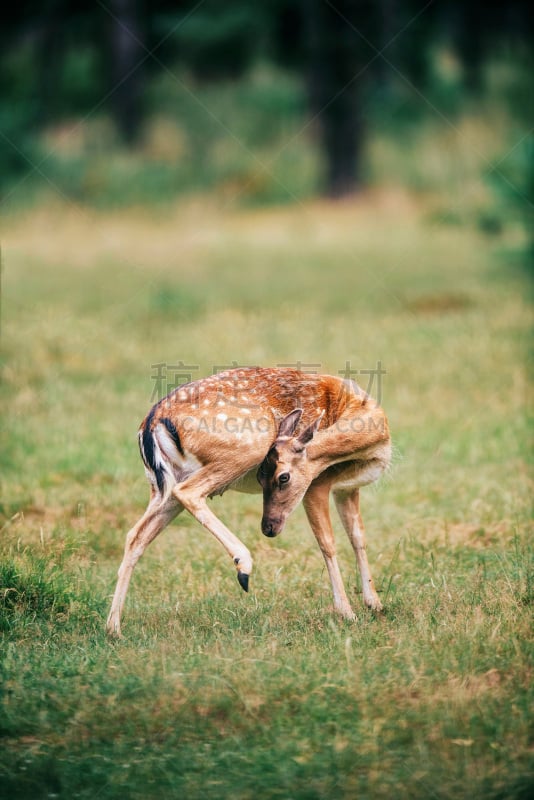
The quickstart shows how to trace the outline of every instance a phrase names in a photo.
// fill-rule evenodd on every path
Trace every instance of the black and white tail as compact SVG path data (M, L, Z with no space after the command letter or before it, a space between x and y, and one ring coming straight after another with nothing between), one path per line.
M148 478L153 486L157 489L160 495L164 497L168 495L179 478L180 465L184 457L184 453L176 427L168 417L161 416L160 402L152 408L139 429L138 438L140 452Z

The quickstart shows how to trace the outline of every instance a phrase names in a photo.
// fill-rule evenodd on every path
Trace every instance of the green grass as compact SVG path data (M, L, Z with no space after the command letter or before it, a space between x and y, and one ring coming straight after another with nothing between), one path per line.
M485 234L469 214L452 226L443 212L450 196L425 198L390 189L339 205L316 202L270 210L230 210L206 196L184 201L159 214L141 209L109 213L55 203L11 216L3 237L2 467L0 571L1 697L0 796L12 798L295 798L526 798L532 789L532 564L526 359L532 317L521 256L526 237L511 219L498 233ZM182 362L205 376L215 365L305 363L335 374L344 368L373 369L379 360L386 371L381 390L395 442L394 467L380 485L362 491L370 564L387 612L379 617L364 611L350 548L336 520L342 571L358 617L353 625L334 618L325 568L300 508L274 543L259 534L260 498L228 494L212 502L218 514L249 545L256 562L249 595L242 593L224 551L185 513L148 550L135 572L124 614L124 640L108 642L104 624L127 529L143 511L148 492L135 440L136 428L152 401L154 364Z

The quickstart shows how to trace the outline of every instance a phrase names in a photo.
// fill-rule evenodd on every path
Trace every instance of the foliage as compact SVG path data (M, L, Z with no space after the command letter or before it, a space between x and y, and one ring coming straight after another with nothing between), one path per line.
M109 4L50 0L10 9L0 32L0 189L9 195L13 180L25 180L34 172L43 177L38 167L56 154L42 143L43 129L71 130L75 142L78 127L98 115L113 120L115 134L123 145L122 161L142 142L145 125L151 125L162 109L149 103L155 87L165 78L174 78L174 90L168 93L163 105L175 104L173 118L178 116L181 135L195 143L197 160L188 163L189 154L182 152L164 180L162 164L145 163L138 168L137 183L160 187L165 197L184 188L206 186L204 164L210 165L211 128L221 122L234 137L234 119L206 102L204 92L211 85L211 96L230 97L228 86L266 65L272 71L283 67L288 82L299 85L298 99L294 100L290 124L298 114L300 127L313 123L313 135L306 143L319 165L314 174L314 191L325 188L320 176L327 173L331 193L355 190L367 175L363 144L379 131L372 109L382 106L381 121L394 134L399 108L415 122L423 110L428 119L437 113L454 119L470 103L485 97L484 79L488 62L501 59L521 76L508 94L515 113L525 113L532 61L528 46L532 28L530 5L522 0L480 8L474 0L419 4L406 0L398 3L339 0L333 4L315 0L303 5L276 0L252 7L243 0L140 4L134 0ZM245 109L249 119L256 119L257 137L245 142L254 152L265 143L276 146L272 122L282 112L281 124L287 121L287 108L271 102L268 122L253 102ZM73 196L83 195L87 165L70 163ZM137 202L136 188L126 180L123 196ZM191 99L200 105L191 113ZM113 190L109 190L110 202L115 202ZM71 136L65 136L67 151Z

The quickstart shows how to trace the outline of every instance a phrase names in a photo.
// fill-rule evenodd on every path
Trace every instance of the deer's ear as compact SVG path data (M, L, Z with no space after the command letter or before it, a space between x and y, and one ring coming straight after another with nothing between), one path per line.
M323 410L316 420L301 432L298 438L299 444L306 445L313 438L319 427L322 419L325 412Z
M292 437L303 413L302 409L297 408L287 414L280 423L278 433L278 438L283 437Z

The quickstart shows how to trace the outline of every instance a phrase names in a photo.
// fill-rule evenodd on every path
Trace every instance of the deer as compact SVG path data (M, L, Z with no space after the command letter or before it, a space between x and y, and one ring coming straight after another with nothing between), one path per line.
M290 367L245 367L228 370L178 386L149 410L138 431L139 450L150 486L150 498L145 512L128 533L106 628L109 636L120 637L123 606L135 566L149 544L184 508L215 537L232 559L240 586L247 592L253 563L249 549L214 513L207 500L228 490L263 494L262 534L271 538L280 534L290 515L301 501L325 562L332 589L334 611L347 620L356 619L345 590L336 555L336 546L329 510L330 492L353 549L359 569L365 606L378 612L382 608L367 561L365 535L359 504L359 488L377 480L391 464L391 443L387 419L381 405L351 379L303 372Z

